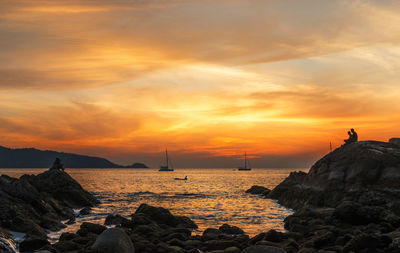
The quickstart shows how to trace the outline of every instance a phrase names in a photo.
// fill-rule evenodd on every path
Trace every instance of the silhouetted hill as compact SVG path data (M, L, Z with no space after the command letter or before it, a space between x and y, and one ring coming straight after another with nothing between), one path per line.
M106 159L98 157L94 157L76 154L52 151L44 151L33 148L12 149L0 146L0 168L47 168L51 167L56 157L60 158L65 168L132 168L132 166L123 166L113 163Z

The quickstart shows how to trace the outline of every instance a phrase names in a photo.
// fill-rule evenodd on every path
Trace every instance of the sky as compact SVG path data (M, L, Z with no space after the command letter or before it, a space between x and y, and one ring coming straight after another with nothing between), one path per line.
M244 152L250 157L253 167L267 167L306 168L329 151L330 141L334 148L341 146L349 128L355 128L361 140L387 141L390 137L400 137L400 1L370 0L171 0L90 1L70 0L1 0L0 5L0 145L13 148L30 147L99 156L121 164L144 162L155 168L162 162L162 153L167 147L176 167L233 167L241 165Z

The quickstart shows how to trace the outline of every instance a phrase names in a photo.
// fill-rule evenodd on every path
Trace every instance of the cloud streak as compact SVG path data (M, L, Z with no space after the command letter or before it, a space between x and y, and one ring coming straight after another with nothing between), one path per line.
M168 1L42 1L1 1L0 6L0 128L3 144L16 147L31 146L100 155L126 162L136 155L146 157L147 162L155 164L159 152L167 146L182 157L182 166L188 166L191 158L194 162L196 156L207 157L210 167L213 160L220 165L232 166L236 156L246 150L267 166L276 157L306 164L299 156L310 158L327 151L329 141L340 144L347 128L354 127L361 131L360 137L384 140L394 136L398 127L400 106L396 101L400 93L399 84L400 52L398 35L400 31L399 4L395 1L289 1L233 0L211 1L180 0Z

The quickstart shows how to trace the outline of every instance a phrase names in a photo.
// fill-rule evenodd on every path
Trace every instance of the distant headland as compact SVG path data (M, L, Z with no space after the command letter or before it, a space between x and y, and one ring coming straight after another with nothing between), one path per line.
M27 148L13 149L1 146L0 147L0 168L49 168L52 164L56 157L60 158L63 162L66 168L148 168L148 166L142 163L136 163L126 166L116 164L104 158L68 153L46 150L45 151L32 148Z

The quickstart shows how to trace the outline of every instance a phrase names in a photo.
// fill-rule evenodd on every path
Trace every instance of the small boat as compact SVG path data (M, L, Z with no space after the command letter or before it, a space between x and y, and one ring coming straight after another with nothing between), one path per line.
M169 161L168 152L166 148L166 165L164 166L160 166L159 172L160 171L174 171L174 169L169 167Z
M244 162L245 160L244 165L244 167L238 167L238 170L241 171L250 171L251 169L252 168L248 167L247 162L247 155L245 152L245 157Z
M186 175L185 178L174 178L174 180L187 180L188 179Z

